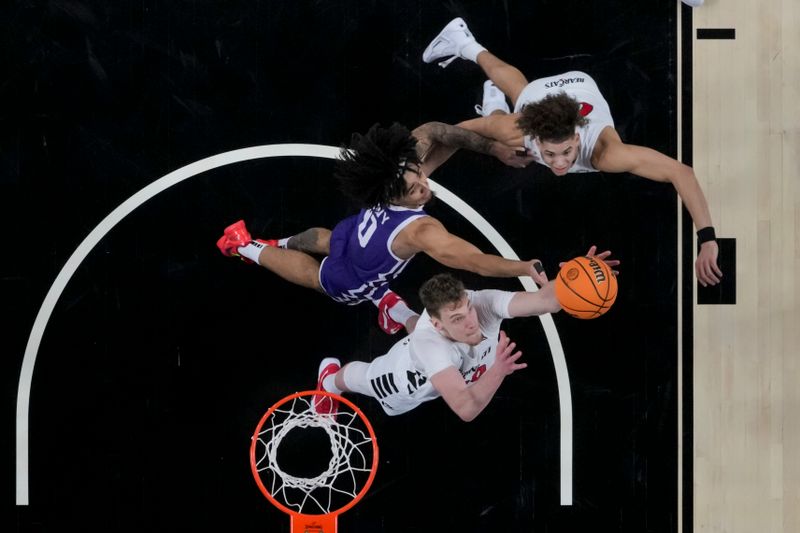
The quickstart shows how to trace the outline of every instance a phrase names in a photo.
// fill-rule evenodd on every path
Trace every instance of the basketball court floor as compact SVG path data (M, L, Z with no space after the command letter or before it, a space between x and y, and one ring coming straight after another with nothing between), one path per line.
M472 423L464 423L440 400L391 418L370 398L349 395L374 425L381 452L378 473L367 496L338 520L342 532L517 531L797 531L800 527L800 462L798 458L798 241L798 60L800 9L790 2L717 1L693 10L670 0L648 2L559 0L428 3L337 0L328 2L18 3L7 10L0 214L8 234L3 254L4 366L5 487L16 496L15 531L289 531L289 518L266 502L252 478L248 456L251 435L263 413L282 396L315 387L317 367L323 357L370 361L398 341L379 330L373 305L347 307L219 253L214 243L228 224L243 218L255 237L282 238L313 226L329 227L355 211L335 186L331 153L375 123L457 122L474 117L484 78L476 66L460 60L444 69L421 62L422 49L452 17L463 16L481 43L533 79L576 69L592 75L609 103L621 138L694 163L722 241L723 287L699 291L693 278L692 229L672 187L626 174L572 174L558 179L545 168L512 169L489 157L459 152L432 176L443 194L426 209L451 231L492 254L498 242L477 223L484 219L520 258L540 258L552 279L562 262L596 245L621 260L618 299L606 316L584 322L559 312L548 323L532 317L505 322L529 367L507 379L485 411ZM418 255L392 287L419 310L419 284L445 267ZM487 278L458 271L468 287L524 290L519 280Z

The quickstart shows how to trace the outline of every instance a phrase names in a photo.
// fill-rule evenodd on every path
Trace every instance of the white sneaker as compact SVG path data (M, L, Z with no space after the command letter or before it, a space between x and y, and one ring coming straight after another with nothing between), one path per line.
M704 0L681 0L683 3L689 6L694 7L698 7L704 4Z
M504 94L501 92L491 80L487 80L483 86L483 94L482 105L475 105L475 110L478 115L487 116L498 110L504 111L505 113L509 113L510 109Z
M423 61L426 63L431 63L439 59L448 58L444 61L439 62L439 66L443 68L447 67L452 61L459 57L467 59L476 60L477 53L486 49L476 43L475 39L462 18L458 17L449 22L439 34L432 40L423 53ZM467 54L465 55L465 47Z

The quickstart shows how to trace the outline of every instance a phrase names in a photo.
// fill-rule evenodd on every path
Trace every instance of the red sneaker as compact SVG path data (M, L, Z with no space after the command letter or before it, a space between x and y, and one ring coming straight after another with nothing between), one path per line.
M223 255L231 257L239 257L246 263L254 263L249 259L245 258L240 255L237 250L240 246L245 246L253 241L250 234L245 225L244 221L240 220L225 228L223 236L217 242L217 246ZM278 247L278 240L270 240L256 239L256 241L272 247Z
M243 220L239 220L225 228L223 236L217 242L217 246L223 255L228 256L238 256L237 247L246 246L252 239L247 229Z
M380 301L378 305L378 319L379 325L384 332L391 335L395 334L405 327L404 325L392 319L389 314L389 310L400 301L403 301L401 297L389 289L385 294Z
M317 386L315 390L320 390L324 391L323 382L326 377L334 374L341 369L341 364L339 360L335 358L330 357L322 360L319 366ZM339 401L327 396L314 396L314 407L316 412L321 415L337 415L339 405Z

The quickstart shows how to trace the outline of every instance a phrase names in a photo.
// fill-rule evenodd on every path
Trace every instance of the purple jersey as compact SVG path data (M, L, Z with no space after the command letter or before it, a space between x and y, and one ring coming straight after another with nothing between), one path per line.
M388 283L400 274L410 260L396 257L391 249L394 238L412 221L427 215L422 208L413 209L391 205L383 208L362 209L359 214L343 219L332 231L330 242L330 255L323 260L320 269L320 282L326 293L336 301L352 305L366 301L372 301L377 304L389 288Z

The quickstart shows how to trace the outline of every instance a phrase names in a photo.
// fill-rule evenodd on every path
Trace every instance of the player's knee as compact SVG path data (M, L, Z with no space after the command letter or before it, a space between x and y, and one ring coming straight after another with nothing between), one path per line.
M319 271L317 268L316 272L310 273L307 281L305 285L310 288L319 292L324 293L326 292L322 286L319 277Z
M312 228L315 230L316 234L317 245L320 250L326 254L330 254L330 242L332 231L326 228Z

